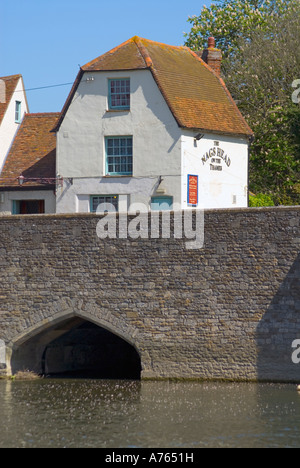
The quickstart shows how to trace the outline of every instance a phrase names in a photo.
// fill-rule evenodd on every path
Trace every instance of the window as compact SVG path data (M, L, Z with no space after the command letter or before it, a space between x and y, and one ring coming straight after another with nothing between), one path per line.
M122 110L123 109L130 109L130 79L109 79L109 109L111 110L118 109Z
M114 195L110 196L101 196L95 195L97 196L91 196L90 201L90 211L94 213L96 213L99 206L99 205L103 205L101 207L101 212L113 212L118 211L118 196Z
M106 175L132 175L133 165L133 137L106 137Z
M173 202L173 197L166 196L164 197L152 197L151 200L151 210L156 211L165 211L172 210Z
M20 123L21 121L21 102L17 101L16 100L15 107L15 121L16 123Z
M45 200L14 200L13 203L13 214L17 215L20 214L44 214L45 212Z

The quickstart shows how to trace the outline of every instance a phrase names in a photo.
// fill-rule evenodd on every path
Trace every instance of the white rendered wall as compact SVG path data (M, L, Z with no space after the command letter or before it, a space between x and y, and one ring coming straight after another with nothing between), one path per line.
M56 210L56 200L55 195L53 191L43 190L39 191L39 190L26 191L18 190L19 191L14 191L0 192L0 215L11 215L13 208L13 201L26 200L45 200L45 214L54 214Z
M5 161L6 157L21 123L16 123L15 118L15 111L16 101L21 102L21 121L23 118L25 113L28 113L28 109L25 95L23 81L20 77L14 93L11 99L1 124L0 127L0 172L2 171Z
M186 132L182 138L182 165L183 169L182 188L182 205L183 209L189 208L188 201L188 175L198 175L198 195L200 208L224 208L247 207L248 203L248 142L246 139L215 135L205 135L199 141L195 140L195 132Z
M57 213L88 212L90 195L118 195L121 210L133 203L141 203L150 208L151 196L155 195L160 175L163 179L164 195L173 196L176 204L181 204L181 131L163 98L149 70L138 70L126 72L102 72L88 73L84 75L57 135L57 174L64 178L64 187L57 193ZM105 176L105 140L106 136L133 136L133 177ZM131 88L131 102L129 111L108 111L108 79L117 78L130 78ZM88 78L94 81L86 81Z

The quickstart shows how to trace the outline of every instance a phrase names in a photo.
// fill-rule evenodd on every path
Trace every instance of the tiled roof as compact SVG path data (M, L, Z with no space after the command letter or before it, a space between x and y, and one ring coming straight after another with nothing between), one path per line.
M136 43L134 38L130 40L99 57L82 67L83 71L117 70L126 70L143 69L147 68L144 58Z
M22 76L23 75L12 75L14 76L0 77L0 80L4 81L5 85L5 102L0 102L0 126L3 119L14 92L19 81Z
M221 78L196 54L186 47L172 46L136 37L134 37L82 67L69 96L55 130L58 130L73 98L84 72L113 71L144 69L150 70L175 119L180 127L214 133L249 136L253 134L240 112Z
M60 114L58 113L45 113L41 114L26 114L16 136L8 155L2 172L0 176L0 188L19 187L18 177L23 175L25 179L21 189L28 187L48 188L54 184L54 180L46 180L56 178L56 136L51 131Z

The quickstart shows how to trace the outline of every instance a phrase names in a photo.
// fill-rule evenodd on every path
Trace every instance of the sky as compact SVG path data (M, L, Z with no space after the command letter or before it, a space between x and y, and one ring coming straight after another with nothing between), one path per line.
M24 80L30 112L58 112L62 109L79 69L83 65L136 35L148 39L173 45L183 45L185 40L184 35L192 29L187 17L199 15L204 4L209 7L212 2L208 0L152 0L148 1L126 0L31 0L0 0L0 76L22 74ZM30 89L48 86L56 87L37 90ZM57 86L66 83L70 84L62 86Z

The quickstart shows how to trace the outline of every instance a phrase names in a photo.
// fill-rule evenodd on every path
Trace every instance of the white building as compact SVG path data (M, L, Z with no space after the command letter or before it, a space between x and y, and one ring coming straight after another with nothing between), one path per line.
M21 75L0 78L0 212L17 214L93 212L104 202L110 210L112 204L119 212L134 211L142 206L145 210L246 207L248 202L248 146L253 133L239 111L220 76L222 54L215 47L214 38L209 38L209 47L199 55L187 48L166 45L137 37L133 38L82 67L61 113L57 114L27 114L28 108Z
M12 75L14 76L0 77L0 174L1 172L6 158L13 141L25 114L28 113L28 107L22 75Z
M57 135L57 176L64 178L64 185L57 193L56 212L62 213L95 211L99 203L112 203L120 211L127 211L133 204L141 203L149 209L183 209L199 207L214 208L247 207L248 198L248 147L252 132L242 116L219 75L221 58L212 38L203 56L207 63L187 47L175 47L135 37L81 68L55 128Z

